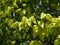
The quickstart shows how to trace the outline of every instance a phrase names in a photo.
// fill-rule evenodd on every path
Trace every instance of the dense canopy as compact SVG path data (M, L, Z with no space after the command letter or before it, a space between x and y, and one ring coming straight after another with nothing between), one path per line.
M60 0L0 0L0 45L60 45Z

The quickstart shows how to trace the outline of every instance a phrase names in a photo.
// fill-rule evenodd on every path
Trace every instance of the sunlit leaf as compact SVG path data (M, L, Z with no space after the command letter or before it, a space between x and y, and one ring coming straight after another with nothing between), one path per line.
M32 41L31 41L29 45L43 45L40 41L34 40Z

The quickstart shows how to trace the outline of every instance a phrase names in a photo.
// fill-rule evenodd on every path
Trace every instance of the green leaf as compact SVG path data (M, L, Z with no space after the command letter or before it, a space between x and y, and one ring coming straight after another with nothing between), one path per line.
M19 14L21 14L19 13L23 10L20 8L15 11L15 12Z
M50 21L53 17L49 14L41 13L41 18L40 16L41 19Z
M31 41L29 45L43 45L40 41L34 40L32 41Z
M11 45L15 45L15 42L17 41L10 41Z
M29 21L35 24L37 24L36 20L34 16L31 16L29 19Z
M22 14L25 15L26 14L26 10L24 9L23 8Z
M18 8L18 5L15 3L13 3L13 7Z
M11 27L16 28L19 26L19 22L17 21L13 23L12 23Z
M29 29L27 22L28 22L28 18L24 16L23 15L21 22L19 22L19 30L24 29L27 33Z
M25 8L27 5L28 4L23 4L21 5Z
M33 25L33 36L34 38L39 35L39 26L37 25Z
M57 40L55 40L54 43L54 45L60 45L60 42Z
M0 11L0 18L4 18L6 16L3 11Z
M27 23L28 19L26 16L23 16L21 21L24 23Z
M40 40L44 42L45 38L45 33L41 33L41 31L39 35Z
M2 29L0 29L0 35L3 35Z
M54 45L60 45L60 35L58 35L54 42Z

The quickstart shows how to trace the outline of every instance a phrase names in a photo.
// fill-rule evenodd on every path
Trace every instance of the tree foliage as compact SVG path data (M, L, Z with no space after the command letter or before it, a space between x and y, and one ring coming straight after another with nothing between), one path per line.
M59 13L60 15L59 11L60 13L60 1L59 0L55 1L57 0L0 0L0 45L59 45L60 43L60 18ZM42 13L43 12L45 13Z

